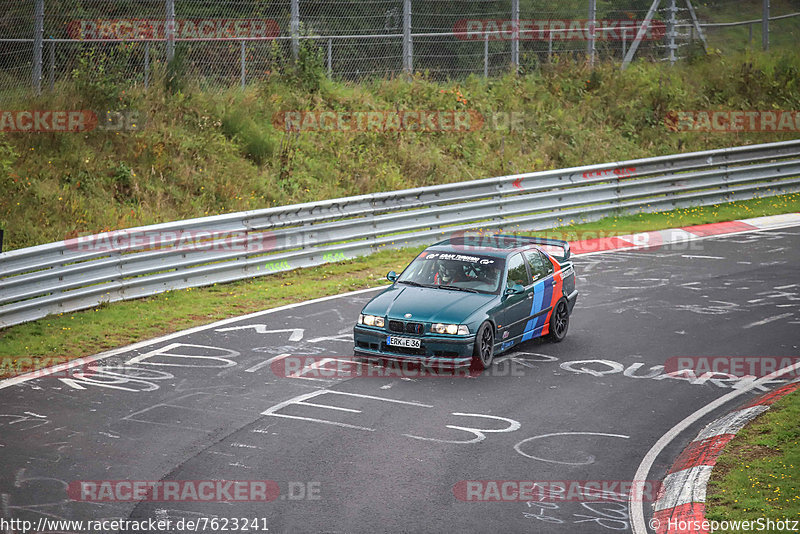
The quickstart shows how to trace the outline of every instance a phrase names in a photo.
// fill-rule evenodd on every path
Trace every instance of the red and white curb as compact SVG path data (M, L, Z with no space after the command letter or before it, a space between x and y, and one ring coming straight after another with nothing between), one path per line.
M636 248L651 248L669 244L696 240L712 236L773 229L796 225L800 224L800 213L789 213L778 215L683 227L618 236L603 237L571 242L570 246L572 254L577 255L615 250L622 250Z
M799 389L800 382L795 381L759 397L743 407L725 415L706 426L686 448L675 461L661 485L659 496L653 506L654 512L651 524L657 534L707 534L708 530L702 528L705 518L706 487L716 461L726 444L749 422L762 413L768 410L770 405L782 397Z

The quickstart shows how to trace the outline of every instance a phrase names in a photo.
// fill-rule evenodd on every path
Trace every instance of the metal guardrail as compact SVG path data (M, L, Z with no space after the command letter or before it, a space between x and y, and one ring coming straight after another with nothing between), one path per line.
M0 254L0 328L55 314L89 308L102 303L142 297L167 291L237 280L369 254L381 248L428 244L457 232L498 229L504 231L539 230L576 222L589 222L612 214L659 211L680 207L704 205L800 191L800 140L699 152L484 179L179 221L84 237L17 250Z

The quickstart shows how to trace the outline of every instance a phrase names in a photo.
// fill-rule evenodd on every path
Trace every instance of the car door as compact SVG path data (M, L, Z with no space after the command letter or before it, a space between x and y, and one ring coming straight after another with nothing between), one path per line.
M552 306L554 284L553 265L540 251L533 249L523 253L528 264L532 279L532 297L528 320L523 333L522 342L541 335L549 317Z
M502 328L499 332L500 341L502 341L502 350L506 349L515 343L519 342L524 332L530 313L533 294L530 274L525 261L521 253L516 253L508 259L507 275L503 291L517 284L521 285L526 289L522 294L503 295L504 302L503 321Z

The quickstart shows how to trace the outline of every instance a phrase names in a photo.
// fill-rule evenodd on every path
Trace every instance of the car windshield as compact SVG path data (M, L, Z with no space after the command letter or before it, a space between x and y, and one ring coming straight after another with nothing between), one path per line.
M469 254L433 251L424 251L405 269L398 279L398 282L407 284L486 293L498 293L501 276L504 270L505 260L498 258Z

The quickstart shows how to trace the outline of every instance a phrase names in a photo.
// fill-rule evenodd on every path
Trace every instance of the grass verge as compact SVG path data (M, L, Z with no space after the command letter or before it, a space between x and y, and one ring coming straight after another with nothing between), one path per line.
M775 403L770 410L745 427L728 445L718 460L709 482L706 516L708 520L755 521L761 518L775 520L800 520L800 432L800 391L796 391ZM789 532L790 530L770 529L774 532ZM725 532L746 532L743 530L731 530Z
M152 297L103 305L89 310L51 316L35 321L0 330L0 377L17 374L21 362L28 368L32 360L35 367L93 354L191 327L283 305L388 283L383 276L390 270L401 271L424 247L395 250L384 250L369 256L232 283L168 292ZM613 235L621 235L644 231L800 211L800 193L739 202L655 213L646 213L607 218L592 223L567 226L535 233L573 241Z
M750 51L730 56L704 55L666 69L661 62L638 61L622 72L617 62L598 63L592 70L581 61L568 59L496 77L471 76L462 80L440 81L420 73L411 79L370 80L357 84L326 79L324 67L317 70L313 90L291 76L276 74L247 86L212 89L189 77L184 91L169 91L155 74L150 88L121 86L113 65L88 62L68 79L37 97L0 94L5 110L94 110L100 117L118 117L130 129L111 130L99 127L84 133L0 132L0 228L4 229L4 251L106 231L221 214L497 176L794 139L798 131L782 124L780 131L747 132L679 131L666 119L678 110L800 110L800 57L793 47L765 54ZM313 130L288 133L281 123L287 112L393 112L397 110L467 112L480 114L470 131L398 130L392 126L346 131ZM107 74L96 79L98 68Z

